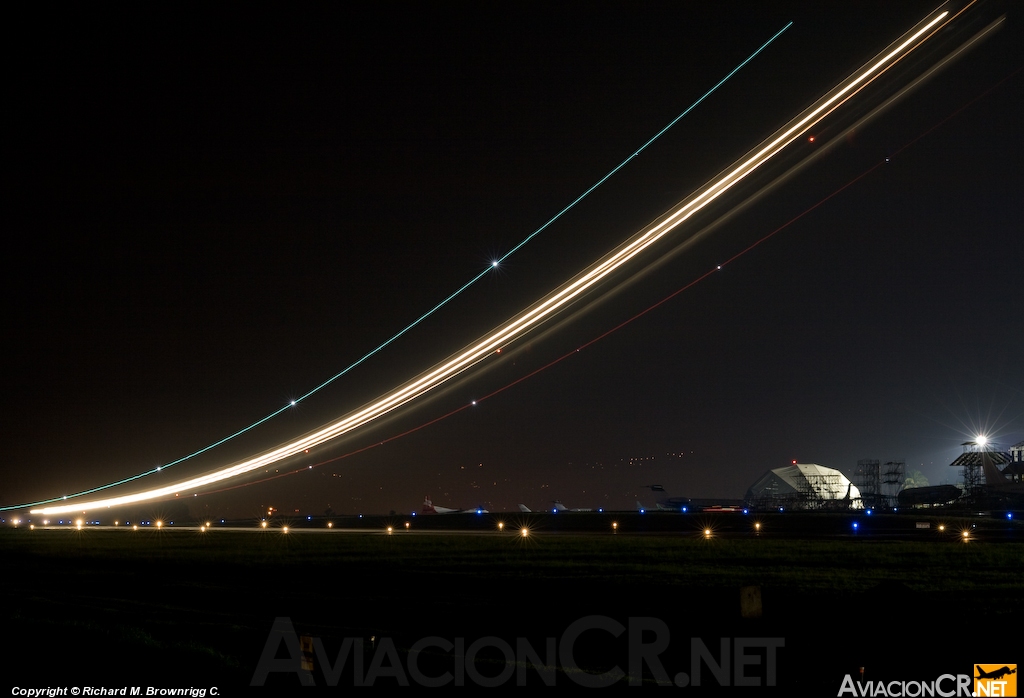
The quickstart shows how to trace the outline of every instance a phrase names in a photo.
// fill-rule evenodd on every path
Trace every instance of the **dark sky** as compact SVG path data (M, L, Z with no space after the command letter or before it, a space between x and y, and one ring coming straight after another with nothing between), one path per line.
M27 503L97 486L173 461L245 427L320 384L402 329L531 233L638 148L789 21L795 23L774 44L616 176L465 294L347 375L257 431L137 484L162 484L250 455L347 413L462 347L558 285L734 161L933 9L932 2L773 3L477 3L211 7L50 8L23 24L20 46L6 50L8 206L3 260L5 361L0 434L0 505ZM595 338L723 262L890 156L892 160L708 279L578 354L472 408L379 447L295 475L194 499L192 511L245 517L268 505L310 513L414 511L428 492L438 505L514 509L517 504L628 508L655 482L677 495L738 498L762 472L798 459L853 472L858 458L903 459L933 484L957 481L950 464L974 430L984 428L1005 447L1024 439L1024 380L1021 266L1024 249L1022 11L1017 4L995 36L714 232L557 331L523 342L489 370L457 382L429 401L280 470L321 463L419 426L494 390ZM986 23L1002 12L990 3L965 24ZM886 90L907 78L887 76Z

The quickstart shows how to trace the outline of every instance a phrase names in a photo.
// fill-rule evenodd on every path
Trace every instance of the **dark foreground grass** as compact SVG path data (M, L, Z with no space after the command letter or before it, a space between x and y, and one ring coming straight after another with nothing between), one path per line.
M459 536L449 533L325 533L264 531L194 531L167 529L139 531L0 531L0 550L11 569L74 576L89 568L99 575L105 569L173 568L194 579L188 571L232 570L232 574L260 576L283 570L303 575L364 574L426 578L438 574L481 581L515 579L533 584L551 579L597 579L610 583L628 583L697 588L756 584L812 592L863 592L883 582L897 581L917 590L941 592L1020 589L1024 562L1024 543L972 541L964 545L953 536L924 542L850 537L840 540L773 540L768 537L706 539L696 536L583 535L534 533L527 540L515 533Z
M816 680L832 687L835 671L867 661L879 666L879 655L897 657L909 647L947 646L944 662L957 658L967 637L980 652L998 652L999 635L1024 620L1024 543L981 535L964 545L954 533L911 539L844 535L832 538L713 535L709 540L694 531L640 535L536 530L526 539L514 532L368 532L195 531L165 528L161 530L0 530L6 628L18 647L7 652L8 666L31 666L44 656L51 681L149 681L202 681L242 691L248 687L275 618L288 617L298 632L317 637L335 653L346 638L358 638L371 652L370 638L391 637L401 654L421 638L527 637L539 647L580 618L600 615L624 624L637 617L658 618L678 637L785 637L788 656L825 667ZM757 586L764 604L761 618L745 618L739 609L740 588ZM813 679L799 674L795 662L783 665L780 681L793 688Z

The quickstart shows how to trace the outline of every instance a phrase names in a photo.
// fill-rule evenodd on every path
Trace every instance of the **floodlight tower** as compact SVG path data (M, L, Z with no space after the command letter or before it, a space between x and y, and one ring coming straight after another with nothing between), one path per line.
M976 494L983 484L983 477L981 453L985 450L989 443L989 439L984 435L978 435L973 441L963 442L963 455L961 459L961 473L963 480L965 493L969 495Z

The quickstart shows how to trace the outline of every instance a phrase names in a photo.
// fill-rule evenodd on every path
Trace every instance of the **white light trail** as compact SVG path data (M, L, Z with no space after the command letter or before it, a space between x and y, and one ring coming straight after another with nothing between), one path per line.
M167 486L124 495L35 509L31 513L48 515L115 507L174 496L183 491L193 491L258 469L291 457L353 431L425 394L472 367L537 327L663 238L783 150L876 78L923 43L947 18L950 12L944 11L920 23L753 150L695 192L659 220L642 230L606 256L505 324L459 353L373 402L342 418L296 440L236 464Z

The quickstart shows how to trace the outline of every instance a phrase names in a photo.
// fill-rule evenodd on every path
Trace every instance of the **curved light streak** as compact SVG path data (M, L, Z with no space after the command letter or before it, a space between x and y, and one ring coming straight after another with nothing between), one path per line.
M660 219L638 233L590 267L484 338L377 400L338 420L287 444L231 466L167 486L115 497L31 510L32 514L56 514L140 503L193 490L250 472L293 456L353 431L425 394L482 361L539 325L656 243L774 157L871 82L927 40L949 15L947 10L923 21L755 148Z
M345 459L397 440L426 428L490 399L551 368L579 354L584 350L648 314L717 273L870 175L890 161L889 157L885 157L814 204L719 264L707 270L660 300L568 352L494 390L409 429L320 462L304 465L283 473L278 471L273 475L256 480L205 491L205 495L220 493L307 472L313 469ZM1006 20L1001 17L887 100L839 134L831 137L833 143L843 139L921 83L999 26ZM893 152L891 157L898 155L982 98L1024 69L1020 67L1012 73ZM809 157L744 202L750 203L765 191L828 149L817 150L817 155ZM725 215L730 216L735 208Z
M119 486L160 472L164 469L180 464L228 442L260 426L290 409L336 381L403 336L476 283L540 234L640 154L706 99L793 25L789 22L762 45L640 147L546 222L460 287L408 325L342 370L294 400L241 429L185 456L126 478L71 494L23 505L0 507L0 511L40 505L82 496Z

